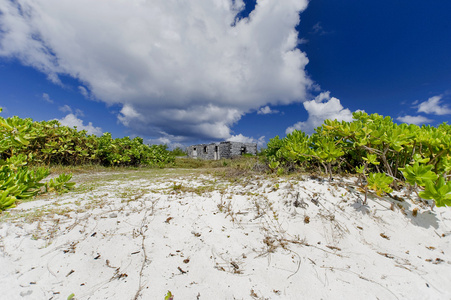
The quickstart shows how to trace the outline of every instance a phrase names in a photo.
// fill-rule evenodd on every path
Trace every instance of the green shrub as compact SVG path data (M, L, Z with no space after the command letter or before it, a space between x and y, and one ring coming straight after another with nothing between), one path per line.
M363 188L375 190L377 194L390 193L401 181L412 185L414 190L420 189L419 196L428 199L434 199L437 206L450 206L451 191L449 191L451 166L451 126L445 123L437 127L397 124L390 118L375 114L369 115L363 112L357 112L353 114L354 121L350 122L331 120L327 120L309 136L300 131L294 131L282 140L277 136L269 142L265 153L268 164L271 170L290 163L295 163L311 169L315 167L322 168L332 177L332 165L338 166L335 169L358 174Z
M71 189L75 183L70 183L71 175L62 174L46 183L40 182L50 174L47 168L40 167L30 170L28 165L60 165L73 166L86 164L108 166L146 166L163 167L174 162L174 156L165 145L146 145L139 136L132 139L128 137L113 139L110 133L106 133L99 137L92 135L88 135L86 131L79 131L75 128L64 127L56 120L50 121L34 122L30 119L22 119L15 116L7 119L0 117L0 210L13 207L18 199L26 199L45 192L55 192L62 193Z
M42 192L41 187L45 187L46 191L49 186L55 191L60 192L64 192L73 187L74 184L68 182L72 176L63 174L47 183L41 183L40 181L49 175L48 169L41 167L31 171L28 167L28 161L33 159L33 154L29 152L27 156L23 153L30 144L29 140L33 138L32 121L29 119L21 119L16 117L5 119L0 116L0 135L1 139L0 150L0 211L10 208L15 206L17 200L30 198Z

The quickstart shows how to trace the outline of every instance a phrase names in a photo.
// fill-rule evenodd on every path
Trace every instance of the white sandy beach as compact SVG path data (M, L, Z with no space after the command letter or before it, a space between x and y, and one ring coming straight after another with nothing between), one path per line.
M170 290L175 300L184 299L451 299L451 208L437 208L432 210L416 200L414 193L409 197L402 191L398 194L404 201L370 196L367 206L362 205L362 196L350 178L330 182L316 178L273 178L265 176L250 176L234 182L197 172L182 174L168 170L155 177L150 170L133 177L133 172L114 176L104 173L74 176L79 183L76 191L61 195L53 195L23 203L1 215L0 230L0 299L67 299L73 293L73 299L163 299Z

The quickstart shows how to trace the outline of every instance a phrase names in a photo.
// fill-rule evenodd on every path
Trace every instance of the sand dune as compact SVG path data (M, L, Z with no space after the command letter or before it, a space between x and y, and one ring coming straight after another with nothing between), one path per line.
M0 225L0 299L67 299L73 294L75 299L163 299L170 290L176 299L451 299L451 211L448 207L431 209L402 191L398 195L402 201L371 196L367 205L362 205L362 196L352 179L337 179L332 182L307 176L295 178L275 178L259 175L230 180L200 173L166 170L157 176L150 171L112 175L108 173L74 176L79 182L76 191L63 195L55 195L24 203L2 215Z

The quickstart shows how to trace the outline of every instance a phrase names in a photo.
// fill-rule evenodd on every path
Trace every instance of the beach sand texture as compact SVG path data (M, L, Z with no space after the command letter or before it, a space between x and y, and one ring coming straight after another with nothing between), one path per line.
M397 194L402 201L370 195L367 205L362 205L363 194L355 185L355 179L337 178L333 181L307 176L277 178L264 175L253 175L230 179L193 171L150 170L119 173L80 174L73 177L78 183L75 191L62 195L52 195L23 203L0 216L0 299L66 299L73 294L75 299L163 299L169 290L177 299L451 299L451 209L435 207L433 211L411 194L401 191Z

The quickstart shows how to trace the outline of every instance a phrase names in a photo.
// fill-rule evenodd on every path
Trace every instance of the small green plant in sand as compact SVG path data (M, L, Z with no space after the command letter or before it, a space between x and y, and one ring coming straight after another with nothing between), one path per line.
M174 296L172 295L171 291L168 291L168 292L165 297L164 300L174 300Z

